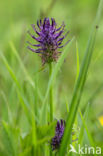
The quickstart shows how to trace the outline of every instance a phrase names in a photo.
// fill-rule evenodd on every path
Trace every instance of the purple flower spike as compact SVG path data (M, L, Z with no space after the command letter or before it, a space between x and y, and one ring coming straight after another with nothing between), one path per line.
M52 150L57 150L60 146L61 141L64 133L65 125L65 121L63 120L59 120L61 121L57 121L56 129L55 134L56 135L52 138L51 142Z
M62 44L63 41L66 36L67 36L68 32L67 33L66 35L63 35L64 31L64 27L65 27L64 23L59 27L57 29L57 23L56 25L55 19L51 18L51 20L48 18L46 18L42 21L37 21L37 29L36 26L33 24L31 25L37 36L38 37L36 37L29 32L28 32L30 36L38 42L38 44L32 44L29 42L27 43L31 46L26 47L33 52L38 53L41 57L43 65L46 63L56 62L61 52L58 50L63 47L67 44L68 44L69 41L63 45ZM38 48L38 49L33 48L29 47L32 46Z

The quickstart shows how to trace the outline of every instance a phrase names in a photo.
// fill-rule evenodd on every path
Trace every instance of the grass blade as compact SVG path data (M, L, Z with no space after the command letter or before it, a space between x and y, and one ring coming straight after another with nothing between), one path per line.
M32 124L33 130L34 130L33 134L33 138L35 138L33 143L36 144L36 129L35 122L35 118L34 114L30 108L30 106L29 106L27 101L23 94L21 86L15 75L13 71L9 65L4 55L2 53L1 56L7 69L8 69L8 71L10 74L13 80L13 81L16 85L17 93L22 107L25 113L26 117L27 117L30 124Z
M74 40L74 38L73 38L64 51L60 57L57 63L56 64L51 76L49 81L47 90L43 101L43 106L41 112L41 116L40 120L41 124L45 123L46 118L46 114L47 110L46 112L47 108L47 104L46 101L51 87L54 80L55 79L58 72L60 68L64 61L64 60L66 57L68 53L69 49L71 45Z
M11 135L10 134L8 126L3 120L2 123L3 131L2 129L3 135L3 140L5 148L8 154L12 156L15 156L15 151L14 146Z
M88 70L89 64L90 64L93 51L94 44L96 35L97 29L96 30L99 21L100 19L101 11L102 13L103 0L101 0L99 6L97 13L96 19L95 21L91 32L90 35L87 46L85 54L81 67L78 79L74 89L73 97L72 98L70 107L70 111L67 118L65 131L64 134L63 139L61 145L60 151L59 152L60 156L61 156L65 155L68 144L70 140L70 137L73 124L75 120L76 115L78 108L82 93Z
M77 64L77 68L76 81L77 81L79 74L80 69L79 64L79 57L78 44L76 40L76 52Z
M10 41L10 46L12 50L12 51L18 60L24 73L25 73L26 77L29 82L33 87L34 88L35 88L35 84L31 77L29 75L20 57L13 43L11 42Z
M80 116L82 120L83 125L86 131L90 144L92 147L95 147L94 141L87 127L85 120L82 115L81 111L79 109ZM94 154L95 156L97 155L95 154Z
M30 119L33 119L29 116L33 115L32 111L30 109L29 104L28 106L27 102L24 101L26 101L23 95L21 86L14 73L12 69L9 65L4 55L1 53L1 56L6 67L11 76L12 79L16 86L16 88L18 95L20 101L26 115L29 121L29 122L33 120Z
M11 124L13 124L13 116L11 110L9 106L8 100L4 92L2 90L0 93L1 94L4 101L5 102L8 113L8 122Z
M82 121L81 129L80 130L78 143L81 144L82 144L83 137L84 131L84 125ZM90 105L88 104L85 111L84 116L83 118L82 116L84 122L84 119L86 122L87 119L89 108ZM81 116L81 111L79 109L80 114Z
M79 109L80 116L82 120L83 125L84 125L86 132L90 142L91 146L94 147L94 142L92 137L91 134L90 134L85 122L85 121L80 110Z

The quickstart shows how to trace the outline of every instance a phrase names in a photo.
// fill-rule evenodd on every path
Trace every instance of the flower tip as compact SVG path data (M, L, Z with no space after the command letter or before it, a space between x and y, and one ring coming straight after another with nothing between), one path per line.
M31 24L32 27L34 31L38 36L39 37L36 37L29 32L31 31L28 31L28 33L32 38L33 39L40 43L35 45L28 42L31 46L41 47L37 49L33 49L29 47L27 48L34 52L42 54L39 56L41 56L42 62L43 64L53 62L57 62L57 60L59 57L60 53L59 48L65 47L64 46L69 42L66 42L66 44L62 45L62 43L64 39L67 35L68 33L65 35L63 35L64 31L64 28L65 26L63 21L63 25L62 23L61 27L57 28L57 25L54 18L51 18L51 22L50 24L50 19L47 17L45 17L43 21L37 21L37 27L40 29L36 29L36 26L33 24Z

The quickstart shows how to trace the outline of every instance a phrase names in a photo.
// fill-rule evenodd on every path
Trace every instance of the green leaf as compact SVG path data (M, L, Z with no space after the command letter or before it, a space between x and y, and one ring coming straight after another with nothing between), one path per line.
M41 101L42 101L41 94L40 96L40 92L41 91L37 90L37 85L36 87L35 80L34 82L32 77L31 77L23 63L23 62L20 57L18 52L15 47L15 46L11 40L10 45L11 49L13 53L16 57L24 74L25 74L25 77L34 90L34 92L38 92L36 94L38 95ZM36 78L36 74L37 74L43 70L44 70L45 67L43 67L40 69L35 73L33 74Z
M9 65L4 55L1 53L1 56L6 67L11 76L12 79L16 86L16 88L20 102L23 109L27 118L28 118L29 123L32 123L32 116L34 119L34 115L31 109L30 108L30 107L25 97L24 98L22 87L16 77L12 69Z
M77 81L79 74L80 69L79 64L79 57L78 44L76 40L76 52L77 64L77 68L76 81Z
M33 146L36 147L37 142L36 129L36 124L34 120L34 118L32 118L32 138Z
M5 103L7 108L8 114L8 120L10 124L13 124L13 116L11 110L9 106L8 100L4 92L2 91L0 92Z
M46 119L47 105L46 101L51 87L53 82L54 82L55 79L57 74L61 67L64 61L64 60L66 57L69 51L69 47L70 49L72 42L73 44L74 39L74 37L64 50L59 59L55 66L50 78L47 89L46 93L44 97L43 103L42 106L43 104L41 112L40 123L43 124L44 123L45 125Z
M12 51L18 60L21 66L23 72L24 72L27 79L32 86L34 88L35 88L35 84L31 77L29 75L23 63L23 62L20 57L13 43L14 42L10 42L10 46L12 50Z
M85 128L89 141L91 146L94 147L95 147L94 141L91 134L90 133L87 127L85 120L82 115L81 111L79 111L82 121L83 125ZM95 154L94 154L95 156L97 155ZM80 137L81 137L81 136L80 135ZM80 139L80 141L81 141L81 140Z
M103 4L103 0L101 0L99 6L96 17L96 20L95 21L91 32L90 35L87 46L84 58L82 62L82 64L80 70L79 76L74 89L73 95L70 106L70 112L68 114L66 122L66 126L63 138L61 145L61 147L59 151L60 156L61 156L65 155L68 144L70 141L70 137L72 129L73 124L75 120L77 112L79 105L83 90L87 74L89 65L90 64L93 51L94 44L97 30L97 27L99 23L98 23L100 19L100 17L102 10Z
M82 120L83 126L84 126L87 133L87 135L89 139L90 143L92 146L93 148L94 146L94 142L92 137L91 134L90 134L86 124L85 120L82 115L81 111L79 109L80 116Z
M31 147L27 147L24 151L19 154L18 156L31 156Z
M29 133L22 134L20 138L21 148L22 148L22 152L26 150L27 148L32 147L32 132L31 129Z
M8 126L5 121L2 121L2 141L5 149L8 154L8 155L15 156L16 152L15 151L15 146L14 148L15 145L13 143L13 139Z
M82 144L82 142L84 134L84 127L85 129L83 122L82 123L80 131L78 143L81 144ZM88 116L89 108L89 104L88 104L85 110L84 117L83 116L83 121L86 121ZM80 115L81 113L81 111L79 110Z
M49 137L50 138L54 136L55 132L55 129L57 121L55 121L47 125L39 126L38 125L37 130L38 142L40 142L40 140L45 139L46 136L46 138Z

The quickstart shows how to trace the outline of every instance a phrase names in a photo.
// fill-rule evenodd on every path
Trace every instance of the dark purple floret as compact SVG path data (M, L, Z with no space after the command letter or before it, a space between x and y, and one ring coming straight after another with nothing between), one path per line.
M59 120L61 121L57 121L56 130L55 131L55 135L52 139L51 142L52 150L57 150L60 146L61 141L64 133L65 125L65 121L63 120Z
M39 43L37 44L32 44L29 42L28 42L31 46L36 47L37 47L37 49L31 48L29 45L28 47L32 52L39 53L42 59L42 63L45 64L45 63L49 63L57 61L58 58L61 52L60 53L60 48L64 47L70 40L68 40L63 46L62 43L64 39L67 35L69 32L69 31L64 35L63 36L64 31L64 27L65 27L64 23L59 27L57 29L57 25L54 18L51 18L51 22L49 18L46 18L42 21L37 21L37 27L39 28L36 28L34 24L31 25L37 36L37 37L33 35L29 32L28 32L32 38L36 40Z

